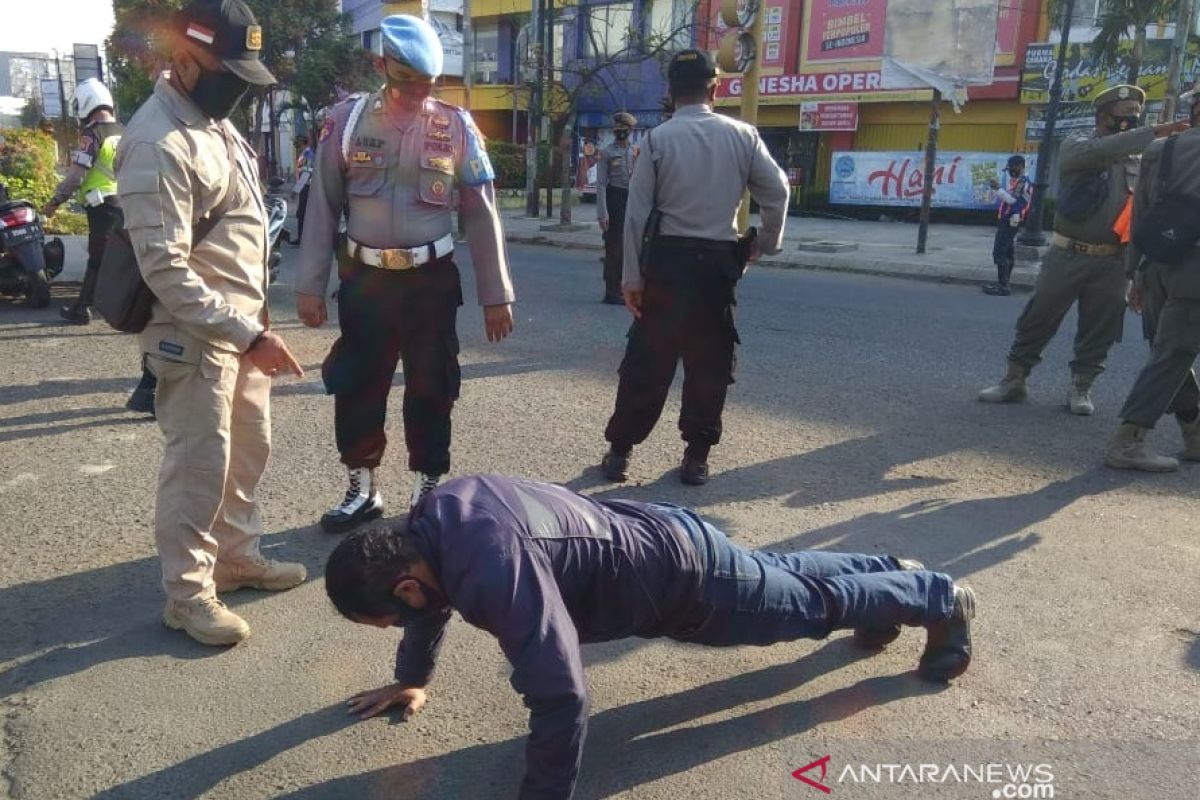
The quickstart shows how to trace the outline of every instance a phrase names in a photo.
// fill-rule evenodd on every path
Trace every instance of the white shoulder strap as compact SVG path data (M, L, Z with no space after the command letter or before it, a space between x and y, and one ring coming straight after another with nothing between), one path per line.
M354 132L370 98L367 92L358 97L347 119L341 138L341 151L344 164L350 164L350 150Z

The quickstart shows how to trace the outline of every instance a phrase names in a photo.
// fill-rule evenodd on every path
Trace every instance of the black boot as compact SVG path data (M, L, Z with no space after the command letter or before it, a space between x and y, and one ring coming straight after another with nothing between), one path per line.
M950 619L928 626L926 646L919 663L918 672L925 679L937 682L946 682L963 674L969 666L972 657L971 620L975 617L976 599L974 591L968 587L955 585L953 610Z
M60 317L69 323L81 325L86 325L90 323L91 319L90 307L94 298L99 269L87 269L81 287L79 295L75 303L69 306L65 306L60 309Z
M141 380L128 400L125 407L130 411L155 416L155 395L157 383L157 377L143 366L143 372Z
M632 448L613 445L603 458L601 464L601 469L607 479L614 482L624 482L628 480L628 466Z
M709 469L707 461L708 453L708 448L689 445L682 460L680 470L680 481L687 485L698 486L705 485L709 479Z

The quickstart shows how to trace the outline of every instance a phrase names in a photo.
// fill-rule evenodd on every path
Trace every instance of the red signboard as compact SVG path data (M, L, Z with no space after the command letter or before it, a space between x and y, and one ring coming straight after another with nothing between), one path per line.
M1014 55L1018 44L1022 13L1022 0L1007 0L1000 4L997 22L996 51L996 56Z
M759 79L760 96L794 96L840 94L850 94L881 91L881 74L877 71L849 72L764 76ZM743 81L741 76L720 79L717 97L741 97Z
M880 59L884 53L884 41L887 0L808 0L804 26L804 61L809 64Z
M799 130L804 131L856 131L858 127L858 103L849 103L804 102L800 106L800 117Z

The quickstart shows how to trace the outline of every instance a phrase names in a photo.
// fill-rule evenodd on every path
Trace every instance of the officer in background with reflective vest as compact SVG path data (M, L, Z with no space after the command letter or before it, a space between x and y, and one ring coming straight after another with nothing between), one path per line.
M629 112L619 112L613 116L613 142L601 150L597 163L596 193L598 220L605 246L604 271L605 294L602 302L614 305L624 305L621 291L624 228L629 182L639 150L628 141L638 121Z
M1190 462L1200 461L1200 385L1192 368L1200 348L1200 246L1193 247L1182 263L1167 265L1144 256L1134 244L1129 254L1131 308L1142 315L1144 332L1152 347L1150 358L1139 374L1120 413L1121 424L1109 446L1105 461L1110 467L1151 472L1167 472L1179 469L1177 458L1156 455L1147 449L1145 436L1165 413L1173 413L1181 430L1184 446L1179 458ZM1169 167L1169 188L1160 175L1166 140L1154 142L1145 152L1133 205L1133 225L1137 230L1169 189L1194 197L1200 196L1200 129L1193 127L1175 138ZM1200 91L1194 88L1180 97L1181 102L1190 104L1190 119L1193 126L1200 120ZM1196 237L1200 231L1181 231L1182 235Z
M1015 265L1015 253L1014 242L1017 232L1027 213L1032 195L1032 186L1024 173L1026 165L1024 156L1014 155L1007 160L1006 171L1009 177L1004 185L993 178L990 185L1000 200L996 231L993 244L993 260L997 270L997 283L984 286L982 292L996 296L1008 296L1012 293L1008 284Z
M312 328L324 324L331 251L338 257L340 283L338 291L340 337L322 366L326 390L335 397L335 439L350 482L343 498L321 521L325 531L340 532L384 513L377 473L387 442L384 430L387 402L398 359L404 364L403 416L409 469L417 473L412 503L435 486L450 467L451 412L460 388L456 315L463 296L453 255L452 198L457 195L459 213L465 224L488 341L498 342L511 333L513 292L493 185L494 174L480 132L467 112L430 96L443 67L443 50L437 34L425 20L404 14L388 16L380 23L385 55L376 64L387 85L375 93L347 100L334 108L320 132L312 190L305 220L307 235L297 268L297 307L301 320ZM338 217L348 208L347 237L336 244Z
M114 117L115 106L110 92L97 78L90 78L78 84L73 95L72 106L81 123L81 135L78 149L71 154L71 166L42 213L49 218L74 194L85 210L89 227L87 265L79 295L75 303L60 309L60 317L73 324L86 325L91 321L90 307L93 301L100 268L109 233L120 219L114 161L124 128ZM126 404L127 409L153 415L156 380L153 374L143 367L141 380Z
M980 391L978 400L989 403L1022 402L1028 395L1027 378L1072 305L1078 302L1079 322L1071 365L1072 379L1067 404L1072 414L1089 415L1095 412L1090 392L1094 379L1103 371L1109 349L1121 337L1126 299L1125 251L1129 238L1128 210L1139 172L1141 153L1156 138L1187 127L1187 123L1165 123L1152 127L1139 127L1146 93L1136 86L1120 85L1107 90L1095 97L1096 127L1092 133L1072 135L1061 144L1058 154L1059 183L1053 240L1042 262L1035 290L1017 322L1016 335L1008 356L1008 370L999 384Z

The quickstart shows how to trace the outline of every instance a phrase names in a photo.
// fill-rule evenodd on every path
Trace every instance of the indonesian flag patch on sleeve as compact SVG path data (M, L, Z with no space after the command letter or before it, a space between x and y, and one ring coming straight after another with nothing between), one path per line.
M186 36L197 40L207 45L213 45L215 38L215 32L196 23L190 22L187 27L186 32Z

